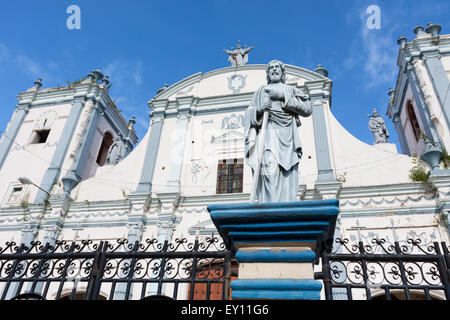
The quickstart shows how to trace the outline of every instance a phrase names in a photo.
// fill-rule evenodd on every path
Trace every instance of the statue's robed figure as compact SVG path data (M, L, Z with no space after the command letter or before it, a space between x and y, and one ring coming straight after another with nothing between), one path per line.
M296 201L298 190L298 164L302 154L302 150L298 133L298 128L301 124L299 116L309 117L312 112L312 107L306 95L300 90L295 87L284 84L286 78L284 65L279 61L273 60L267 66L266 71L268 84L258 89L254 94L245 115L245 156L248 164L252 169L253 174L257 171L256 167L261 163L260 175L257 179L256 193L259 202L275 202ZM264 111L269 113L262 152L258 150L260 145L262 120ZM262 154L260 161L258 161L259 154Z

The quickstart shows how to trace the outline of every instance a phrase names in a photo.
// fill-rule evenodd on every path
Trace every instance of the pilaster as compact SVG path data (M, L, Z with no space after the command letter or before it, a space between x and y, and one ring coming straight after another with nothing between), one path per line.
M45 235L44 242L49 244L54 245L58 237L64 226L65 220L66 215L69 209L69 205L72 199L62 195L52 196L49 200L50 208L50 213L44 216L43 227L45 231Z
M159 199L161 204L161 208L158 214L158 241L163 242L166 240L170 240L173 234L175 226L181 219L181 217L176 216L176 210L179 204L180 198L180 194L177 192L170 193L166 192L167 193L158 193L157 195Z
M178 109L177 107L178 114L177 118L178 118L177 128L176 132L172 134L172 146L170 170L166 188L164 189L168 192L180 192L180 180L183 163L185 147L189 121L192 113L194 99L193 95L188 97L177 98Z
M135 193L151 193L152 187L152 182L159 146L163 125L164 120L168 104L168 100L159 100L151 103L152 107L150 136L148 142L144 161L144 165L141 173L141 177L137 188Z
M434 124L431 118L431 114L427 105L422 91L420 85L413 63L407 63L407 72L410 85L419 111L419 115L424 125L425 134L432 139L433 143L437 143L441 144L441 141L438 135Z
M65 157L77 125L86 100L85 96L76 96L73 100L71 109L67 119L61 136L58 141L56 149L50 165L46 171L40 185L42 189L50 192L55 182L58 180ZM46 199L47 195L44 191L39 189L36 197L34 203L42 203Z
M313 120L315 143L317 159L318 176L317 181L318 183L336 181L333 169L331 165L331 160L328 139L327 132L328 132L326 124L325 116L325 112L326 104L320 99L312 100L313 110Z
M18 105L14 113L13 118L6 131L3 135L1 140L0 147L0 171L8 155L12 145L16 137L25 118L29 111L30 107L27 103L24 105Z
M64 191L67 196L69 196L72 189L81 181L83 172L88 158L88 154L92 144L95 132L96 132L98 124L100 117L101 108L100 104L96 102L91 112L88 124L85 129L81 143L77 153L75 159L74 163L71 169L66 176L61 179L64 185Z
M334 182L332 181L328 182L316 182L315 185L315 189L316 191L319 195L322 200L330 199L334 199L338 198L339 193L342 187L342 183L337 181Z
M435 92L439 102L448 126L450 127L450 98L449 89L450 83L444 67L440 58L439 50L437 46L433 47L421 47L423 58L426 68L431 80Z
M394 127L397 133L401 147L402 153L405 154L409 155L411 153L410 152L406 138L400 115L397 112L393 117Z

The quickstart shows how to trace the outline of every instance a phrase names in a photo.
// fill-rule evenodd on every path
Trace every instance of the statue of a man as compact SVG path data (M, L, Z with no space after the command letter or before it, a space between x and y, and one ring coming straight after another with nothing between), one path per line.
M374 137L374 144L385 143L389 142L387 140L389 136L385 123L381 116L377 114L377 113L376 109L374 109L371 116L370 117L369 124L368 122L369 129L372 133Z
M124 146L119 136L116 136L115 140L111 146L110 147L108 151L106 162L106 163L111 165L115 165L120 162L123 156Z
M248 59L248 54L253 48L253 46L251 47L244 46L246 47L242 48L239 40L237 47L233 50L232 51L228 50L224 50L229 56L229 60L232 66L234 67L244 65L247 63Z
M301 125L299 116L306 117L312 115L312 107L308 98L302 91L293 86L286 85L285 65L281 61L273 60L266 66L267 84L258 89L254 94L245 115L245 157L254 174L259 162L258 158L261 153L261 172L258 180L256 192L259 202L273 202L296 201L298 190L298 164L302 154L302 150L297 128ZM268 111L268 122L262 151L258 152L262 130L262 119L264 111Z

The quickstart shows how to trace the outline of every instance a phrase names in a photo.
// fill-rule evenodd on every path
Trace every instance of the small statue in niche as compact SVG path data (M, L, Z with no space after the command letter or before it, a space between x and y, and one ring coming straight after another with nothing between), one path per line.
M374 137L374 144L385 143L389 142L386 140L389 138L389 134L386 127L384 120L383 120L381 115L377 114L377 113L376 109L373 109L372 115L368 115L369 118L370 116L369 124L368 122L369 129L372 133Z
M106 160L108 165L114 165L118 164L123 157L124 151L125 151L125 147L123 142L120 136L116 136L116 137L113 143L110 147L108 151L107 158Z

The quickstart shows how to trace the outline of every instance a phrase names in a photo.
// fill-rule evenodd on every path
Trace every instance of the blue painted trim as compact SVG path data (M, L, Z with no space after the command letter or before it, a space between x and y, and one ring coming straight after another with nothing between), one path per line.
M74 165L72 169L77 175L81 178L88 159L88 155L96 132L97 131L98 123L100 119L100 110L98 106L94 106L91 117L85 132L84 138L82 142L81 149L77 155Z
M433 122L431 119L431 116L420 86L418 78L416 74L413 65L412 67L407 68L407 72L409 80L413 95L417 104L418 109L422 124L424 127L425 132L427 136L433 139L433 142L438 142L443 143L437 133L437 131Z
M275 208L310 207L308 208L315 207L321 207L325 205L339 206L339 200L335 199L328 199L326 200L317 200L299 201L285 202L263 203L250 203L228 204L212 204L207 207L210 212L221 209L223 210L228 209L232 210L247 209Z
M292 229L299 230L307 230L314 229L318 227L322 227L323 229L327 229L330 225L328 221L316 221L312 222L308 221L302 221L298 222L297 221L293 222L282 222L262 223L250 224L252 225L244 224L238 224L222 225L222 228L232 231L233 230L247 230L249 231L257 229L258 230L278 230L281 228L284 230L288 230Z
M314 292L316 291L285 291L263 290L232 290L232 299L255 299L286 300L320 300L320 291Z
M322 289L322 285L321 281L310 279L282 279L276 278L272 279L271 278L267 279L238 279L231 282L231 290L249 290L253 289L278 290L309 290L313 291Z
M152 188L152 184L151 184L153 177L160 141L162 131L163 123L162 119L153 123L149 139L147 145L146 153L144 161L144 165L141 173L141 177L138 185L135 193L150 193Z
M313 231L309 230L310 231L283 231L273 232L275 231L267 232L229 232L229 235L234 238L244 239L249 238L253 238L257 237L261 239L281 238L286 239L294 238L295 239L302 238L302 239L306 238L309 239L312 237L317 237L323 234L322 230L317 231Z
M322 288L322 284L320 281L309 279L239 279L231 282L232 296L233 299L295 299L316 300L320 300L320 292Z
M335 199L328 200L318 200L276 203L250 203L215 205L211 205L207 207L212 220L229 249L236 250L241 244L284 243L315 243L316 257L316 263L323 247L331 245L339 209L339 201Z
M91 112L91 114L81 142L81 146L76 155L74 163L71 170L67 174L62 180L66 179L71 181L71 183L65 183L64 188L66 193L70 194L71 190L81 181L83 173L86 163L88 159L88 154L90 150L100 117L100 111L97 103Z
M240 250L236 253L235 258L239 263L246 262L286 262L290 263L299 262L313 262L316 256L313 250L290 250L282 249L278 250L274 249L262 249L260 250Z
M307 239L301 240L295 239L276 239L273 238L269 239L262 239L264 240L258 239L249 239L243 240L229 239L235 244L241 245L246 244L253 244L257 245L263 243L261 244L274 243L278 244L281 242L286 245L293 244L298 244L299 246L303 246L306 244L311 244L316 245L320 239ZM316 256L316 260L318 258L317 254Z
M327 129L325 119L324 107L322 103L318 102L313 105L313 125L315 141L318 175L317 182L327 182L336 181L333 169L331 165L331 160L328 141L327 134Z
M401 121L400 115L397 115L398 118L397 121L393 121L394 123L394 127L398 135L402 153L406 155L410 155L410 151L407 142L403 127Z
M450 86L449 80L442 62L438 56L424 58L425 65L427 69L429 74L435 91L439 101L448 126L450 126L450 95L448 92L449 84Z
M222 221L225 223L236 221L242 223L249 220L260 219L258 222L267 221L306 221L317 220L321 218L325 219L337 215L339 211L338 207L330 206L325 206L319 207L306 208L302 207L298 208L268 208L254 209L228 210L230 209L210 211L211 216L217 221Z
M29 106L24 106L26 107L21 107L16 110L13 116L13 118L4 136L0 145L0 169L1 169L7 157L21 126L29 110Z
M73 104L68 117L66 121L51 162L49 167L46 171L40 185L40 187L48 192L50 192L55 182L58 180L65 157L66 157L67 151L71 141L84 105L84 101L77 100ZM43 191L39 189L36 197L34 203L42 203L47 198L47 194Z

